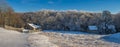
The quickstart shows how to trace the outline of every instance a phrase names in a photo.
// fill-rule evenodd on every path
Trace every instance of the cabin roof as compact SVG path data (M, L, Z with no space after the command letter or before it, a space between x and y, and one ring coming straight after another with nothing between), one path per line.
M98 30L97 26L88 26L89 30Z
M28 23L28 25L34 28L40 28L40 26L39 25L31 24L33 23Z

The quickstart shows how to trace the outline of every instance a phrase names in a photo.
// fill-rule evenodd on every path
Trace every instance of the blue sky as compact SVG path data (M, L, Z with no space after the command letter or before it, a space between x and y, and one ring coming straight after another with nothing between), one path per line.
M42 9L46 9L59 10L67 10L74 9L86 11L90 11L97 12L105 10L108 10L112 12L112 13L116 13L120 11L120 0L7 0L7 1L10 5L10 7L11 5L13 9L17 12L25 12L34 11L38 11Z

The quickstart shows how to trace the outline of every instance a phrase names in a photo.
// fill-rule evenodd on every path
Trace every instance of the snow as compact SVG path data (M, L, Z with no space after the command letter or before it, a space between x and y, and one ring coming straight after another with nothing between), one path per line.
M45 30L40 32L34 33L32 33L34 34L29 37L31 38L29 38L32 43L33 46L39 47L43 47L42 43L43 44L47 45L45 46L49 46L52 47L50 46L52 44L53 46L64 47L119 47L120 45L120 44L114 43L108 42L110 41L106 41L100 38L104 37L107 38L109 37L105 37L109 35L103 35L91 34L83 32L78 31L80 32L76 31L57 31L49 30ZM43 41L46 43L41 42ZM51 44L49 45L47 44Z
M7 30L3 28L0 28L0 33L5 33L12 34L10 33L15 34L21 34L19 32L11 30Z
M115 33L117 34L113 34L103 37L103 39L107 41L116 43L120 44L120 33Z
M23 31L30 31L27 29L23 29Z
M34 28L40 28L40 26L33 24L29 23L27 24Z
M60 31L48 30L43 30L43 32L52 32L56 33L65 34L77 35L78 33L78 35L81 34L89 34L89 33L78 31Z
M28 33L30 31L27 29L23 29L23 31L22 29L23 33Z
M113 31L111 32L116 32L115 26L113 25L108 25L108 29L111 29Z
M31 47L58 47L58 46L50 42L49 37L48 37L44 35L39 35L35 33L32 33L32 34L28 39L31 44Z
M0 28L0 47L29 47L29 43L27 41L27 36L26 35L28 34L23 34L19 32L11 30L3 29L5 28Z
M113 38L120 40L120 33L115 33L117 34L113 34L108 37Z
M89 30L98 30L97 26L88 26Z
M115 30L115 26L113 25L109 25L108 27L109 29L113 29L114 28Z

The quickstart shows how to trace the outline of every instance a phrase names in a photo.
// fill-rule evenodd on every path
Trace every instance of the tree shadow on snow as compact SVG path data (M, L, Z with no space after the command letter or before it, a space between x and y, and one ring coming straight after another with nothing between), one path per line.
M106 36L99 38L105 41L110 42L111 42L115 43L120 44L120 39L114 38L109 36Z

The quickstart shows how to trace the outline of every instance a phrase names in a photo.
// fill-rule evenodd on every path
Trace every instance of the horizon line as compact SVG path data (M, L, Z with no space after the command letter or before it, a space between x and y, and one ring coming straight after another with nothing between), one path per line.
M44 11L48 11L61 12L65 12L69 11L80 12L84 12L97 13L101 13L105 10L99 11L90 11L84 10L72 9L65 9L67 10L62 9L58 10L52 9L39 9L41 10L29 11L16 11L14 12L21 13L34 12ZM106 10L111 12L111 14L115 14L119 13L119 11L117 12L113 12L109 10Z

